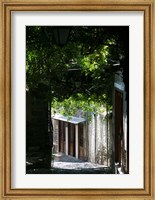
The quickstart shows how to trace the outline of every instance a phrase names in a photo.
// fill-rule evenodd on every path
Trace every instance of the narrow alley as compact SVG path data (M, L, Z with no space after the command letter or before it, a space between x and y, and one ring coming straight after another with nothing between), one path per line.
M51 166L51 169L45 169L40 167L38 162L38 167L37 164L34 170L34 167L29 167L29 169L27 169L27 173L30 174L111 174L113 173L111 168L105 166L90 162L85 162L74 157L66 155L62 153L58 153L54 154L54 161ZM30 162L29 161L29 166L31 166Z

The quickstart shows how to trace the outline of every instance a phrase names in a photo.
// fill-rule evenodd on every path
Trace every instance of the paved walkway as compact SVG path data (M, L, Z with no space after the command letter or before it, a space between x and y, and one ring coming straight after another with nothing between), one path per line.
M56 153L58 154L54 154L55 158L54 161L54 165L50 169L46 169L39 167L32 167L28 169L26 173L29 174L112 174L113 172L111 168L105 166L90 162L85 162L74 157L66 155L62 153Z
M73 169L77 170L82 169L97 169L106 168L106 166L93 163L89 162L85 162L81 160L77 159L74 157L67 155L66 155L62 153L56 153L58 154L54 154L55 158L54 162L54 166L53 166L54 168L69 169Z

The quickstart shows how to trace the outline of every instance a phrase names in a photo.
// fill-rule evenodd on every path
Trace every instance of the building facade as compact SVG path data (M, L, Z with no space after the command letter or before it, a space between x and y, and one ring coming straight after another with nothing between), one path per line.
M127 100L127 95L124 82L123 81L123 76L121 72L119 71L115 76L114 90L114 94L113 113L113 129L114 147L114 151L115 165L116 173L129 173L129 132L128 127L129 121L127 111L128 113L127 108L128 110L127 104L128 98Z
M111 114L105 113L101 114L96 115L92 114L91 120L89 123L87 119L79 117L73 117L70 119L61 115L57 114L53 116L52 115L53 129L53 141L54 153L59 152L65 153L66 155L70 155L76 157L76 158L84 161L88 161L96 163L103 165L107 167L112 165L112 119Z

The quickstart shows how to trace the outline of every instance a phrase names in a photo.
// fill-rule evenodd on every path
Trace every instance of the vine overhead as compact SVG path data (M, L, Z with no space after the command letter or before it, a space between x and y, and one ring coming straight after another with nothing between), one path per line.
M129 53L129 39L128 34L129 30L127 26L81 26L60 27L32 26L28 26L26 29L26 83L29 91L39 87L41 83L48 87L48 93L47 97L55 109L66 108L64 112L70 115L78 109L82 107L85 110L89 110L98 112L100 107L102 111L102 105L106 105L110 108L112 105L112 96L114 80L114 76L118 71L122 71L127 92L128 90L128 71L129 65L128 61ZM66 41L59 45L57 40L54 36L58 29L57 35L63 36Z

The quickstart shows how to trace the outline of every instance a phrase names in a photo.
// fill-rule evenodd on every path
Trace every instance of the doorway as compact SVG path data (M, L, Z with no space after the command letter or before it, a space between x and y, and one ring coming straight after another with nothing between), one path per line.
M123 93L122 93L119 91L115 90L115 163L116 163L120 165L121 165L122 149L123 133Z

